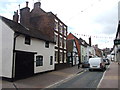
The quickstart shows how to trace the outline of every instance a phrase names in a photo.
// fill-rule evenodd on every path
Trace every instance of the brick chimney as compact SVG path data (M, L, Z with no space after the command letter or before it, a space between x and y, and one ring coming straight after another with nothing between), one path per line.
M14 12L13 18L13 22L14 21L18 23L19 18L18 11L17 9L17 12Z
M34 2L34 9L40 8L41 7L41 3L40 2L36 2L35 4Z
M91 37L89 37L89 44L91 47Z
M28 6L28 0L26 3L26 7L21 9L20 10L20 23L24 26L28 28L29 28L30 24L29 25L30 21L29 23L30 19L30 8Z

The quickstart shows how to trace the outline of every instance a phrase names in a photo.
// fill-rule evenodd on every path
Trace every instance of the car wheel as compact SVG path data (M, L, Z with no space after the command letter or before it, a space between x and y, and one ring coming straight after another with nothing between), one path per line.
M105 70L105 68L102 68L102 72L106 71Z
M104 71L106 71L106 67L105 66Z
M83 68L84 68L83 64L82 67Z
M90 68L89 71L92 71Z

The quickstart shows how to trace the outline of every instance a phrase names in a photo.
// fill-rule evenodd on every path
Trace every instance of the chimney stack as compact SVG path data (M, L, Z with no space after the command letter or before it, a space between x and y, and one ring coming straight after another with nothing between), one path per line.
M91 47L91 35L89 38L89 44Z
M30 2L26 1L26 7L28 7L28 3Z
M36 9L41 7L41 3L40 2L36 2L35 4L34 2L34 8Z
M21 9L20 10L20 23L24 26L28 28L29 28L29 24L30 16L30 8L28 6L28 2L26 2L26 7Z
M14 12L13 18L13 22L14 21L18 23L19 18L18 11L17 9L17 12Z

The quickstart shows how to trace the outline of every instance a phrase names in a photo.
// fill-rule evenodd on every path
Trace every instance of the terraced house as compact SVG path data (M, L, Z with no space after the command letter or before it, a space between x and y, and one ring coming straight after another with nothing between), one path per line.
M71 33L70 32L67 36L67 42L68 56L68 62L71 64L72 61L72 65L78 65L76 64L81 63L81 57L80 59L81 55L81 51L80 53L81 49L80 46L81 48L81 46L79 42L79 39ZM69 46L69 44L70 44L70 45ZM70 55L70 53L71 53L71 54Z
M2 33L2 47L0 47L0 49L2 52L2 58L0 62L2 62L2 72L0 75L2 77L4 77L8 79L19 79L28 77L38 73L54 70L55 69L54 64L54 48L55 44L54 39L49 39L47 35L42 33L41 31L32 29L28 29L20 24L12 20L10 20L4 17L0 16L0 20L2 29L1 29L0 33Z
M2 27L3 27L1 31L3 40L1 41L3 45L3 46L0 50L2 50L2 53L7 53L3 55L0 58L2 57L3 62L1 60L0 63L2 62L3 63L2 67L2 71L4 71L4 72L0 74L0 76L12 79L22 78L31 76L38 73L64 68L68 66L66 59L66 52L67 54L66 44L67 26L55 15L51 12L45 12L45 11L41 9L41 4L40 2L36 2L34 5L34 7L31 11L30 8L28 6L28 2L26 2L26 6L25 7L20 9L20 16L18 12L18 11L14 13L13 18L13 20L10 20L1 16L0 19L1 24L2 22ZM20 23L19 20L19 15L20 17Z
M26 2L26 7L21 9L20 12L20 23L27 28L31 28L35 30L36 30L36 29L41 31L41 32L46 34L47 35L49 39L54 39L56 43L55 48L55 69L58 69L63 68L67 66L66 55L67 51L66 46L66 42L67 30L67 26L55 15L51 12L46 12L41 8L41 4L40 2L36 2L34 5L34 7L30 12L30 8L28 6L28 2Z

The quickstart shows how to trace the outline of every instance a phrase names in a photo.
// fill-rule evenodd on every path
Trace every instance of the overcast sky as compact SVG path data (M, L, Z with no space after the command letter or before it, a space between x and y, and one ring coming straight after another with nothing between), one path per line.
M120 0L41 0L41 4L41 8L47 12L52 12L55 14L57 14L58 18L64 22L68 27L68 33L70 32L74 34L76 37L80 38L80 37L87 41L88 43L88 39L90 35L92 38L92 45L98 44L98 47L101 48L107 48L105 47L112 48L113 46L113 41L115 38L117 29L118 19L118 1ZM17 9L19 9L19 3L21 8L25 7L26 3L25 4L26 0L0 0L0 15L1 15L10 19L12 19L12 16ZM29 2L29 6L32 10L33 7L33 3L40 0L28 0Z

